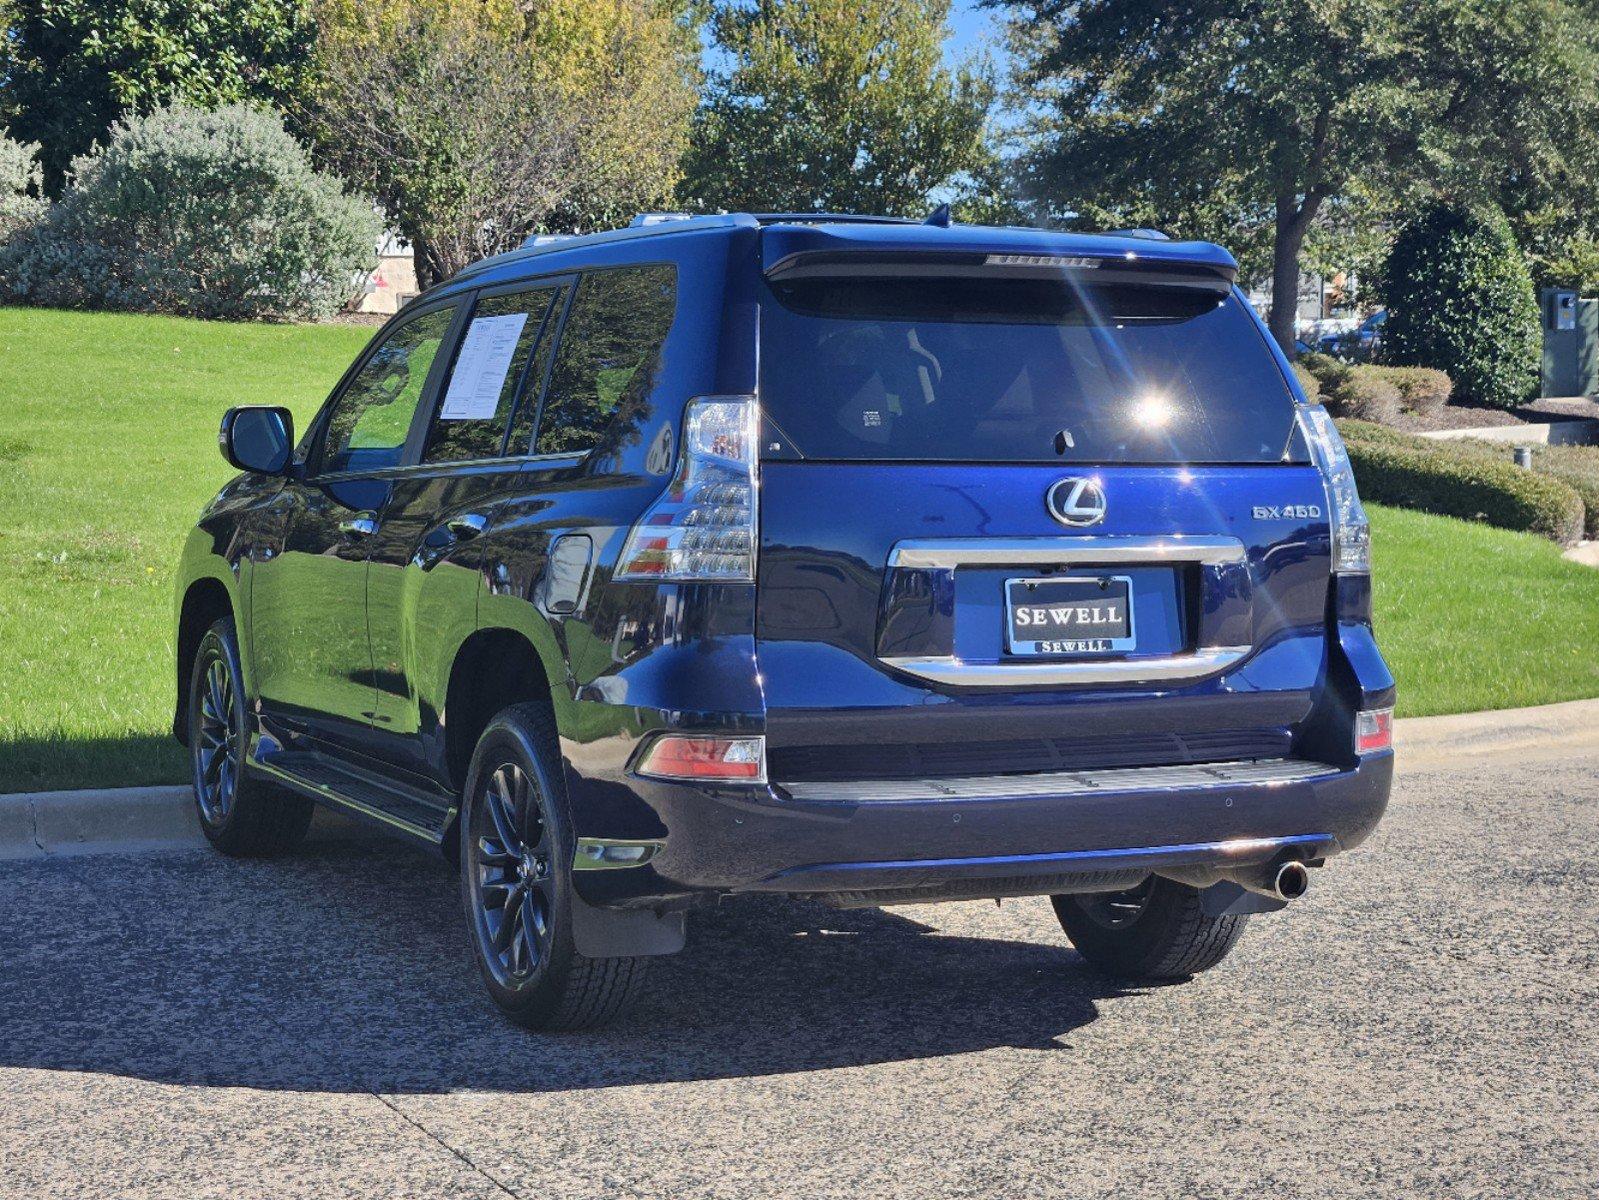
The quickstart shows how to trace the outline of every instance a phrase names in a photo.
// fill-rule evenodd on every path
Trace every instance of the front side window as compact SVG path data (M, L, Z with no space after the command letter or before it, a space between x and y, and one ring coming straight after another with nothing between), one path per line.
M398 465L435 357L449 331L456 309L451 305L422 314L393 330L352 379L335 402L328 424L320 466L321 473L377 470Z
M428 464L490 458L501 455L503 439L513 411L527 394L536 404L537 382L529 371L557 289L553 286L480 299L462 337L429 432L423 459ZM507 452L518 455L525 450L514 446Z
M633 428L644 414L659 364L661 350L675 314L675 269L665 264L598 271L585 275L578 285L560 341L538 429L536 449L539 454L586 452L602 444L610 431Z

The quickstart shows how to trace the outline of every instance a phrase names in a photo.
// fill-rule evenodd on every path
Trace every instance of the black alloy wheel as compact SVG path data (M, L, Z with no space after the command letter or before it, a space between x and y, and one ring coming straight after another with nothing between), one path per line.
M535 983L552 961L555 904L554 847L541 790L517 762L507 760L483 777L478 802L470 806L468 837L470 909L481 959L499 986L516 991Z
M233 618L227 616L214 623L201 639L193 662L189 683L187 739L190 751L194 797L202 831L218 849L230 855L251 856L279 854L299 844L309 827L315 805L311 799L282 789L246 770L246 702Z
M215 654L204 665L203 677L197 679L193 697L190 736L195 797L202 817L208 825L224 826L232 812L237 794L239 749L242 738L242 713L236 701L236 689L226 656Z

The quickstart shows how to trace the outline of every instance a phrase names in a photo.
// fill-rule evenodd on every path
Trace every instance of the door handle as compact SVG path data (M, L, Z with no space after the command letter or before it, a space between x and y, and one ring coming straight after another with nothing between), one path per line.
M446 528L459 540L469 540L476 537L483 532L488 523L486 516L476 513L464 513L451 518L446 522Z
M374 513L364 512L342 520L338 526L339 532L348 536L365 538L375 533L379 527Z

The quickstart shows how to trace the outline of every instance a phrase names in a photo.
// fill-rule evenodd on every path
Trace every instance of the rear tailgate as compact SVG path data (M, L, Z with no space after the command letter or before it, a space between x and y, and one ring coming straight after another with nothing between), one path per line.
M756 644L767 702L770 767L774 780L941 776L1278 757L1288 752L1292 727L1306 716L1324 667L1329 560L1323 483L1312 466L1105 467L1079 472L1038 465L768 462L763 464ZM1007 610L1008 589L1064 579L1085 580L1130 603L1130 639L1026 642ZM1092 477L1103 489L1105 516L1093 529L1068 530L1046 509L1046 494L1065 477ZM1095 613L1061 589L1044 586L1045 608L1081 607L1085 618L1121 617L1110 600Z

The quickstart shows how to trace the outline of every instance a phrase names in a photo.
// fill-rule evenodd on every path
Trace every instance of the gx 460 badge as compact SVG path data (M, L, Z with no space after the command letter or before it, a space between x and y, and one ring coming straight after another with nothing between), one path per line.
M1271 506L1253 505L1252 516L1256 520L1301 519L1316 519L1321 517L1322 511L1318 505L1297 505Z

